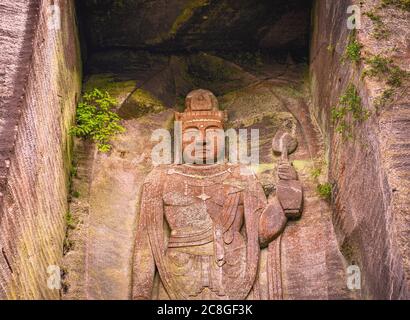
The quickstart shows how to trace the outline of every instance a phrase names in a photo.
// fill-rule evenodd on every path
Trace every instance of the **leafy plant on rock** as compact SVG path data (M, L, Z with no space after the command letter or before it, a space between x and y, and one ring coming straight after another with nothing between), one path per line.
M361 59L361 50L363 46L362 46L356 38L355 34L351 34L349 38L349 42L347 46L344 54L342 60L349 60L356 63L360 61Z
M102 152L108 152L111 148L109 141L114 135L125 131L124 127L120 125L120 118L116 113L112 111L116 104L116 100L110 96L108 92L103 92L96 88L91 91L84 94L82 101L77 105L76 120L76 125L70 129L70 133L75 136L93 140L97 145L98 150Z
M387 87L383 92L380 97L377 98L375 102L377 108L382 107L393 99L395 93L398 88L402 87L404 81L408 80L410 73L402 69L398 66L394 64L393 59L385 57L381 55L376 55L366 59L366 61L368 68L364 71L363 76L367 76L375 78L381 81L386 81Z
M352 130L349 122L348 115L353 119L353 122L362 122L368 119L370 113L366 110L363 109L361 98L358 93L357 88L353 84L349 84L344 94L339 98L339 102L337 106L332 109L331 113L333 122L337 125L336 128L336 132L343 135L346 138L352 138L353 136Z
M382 0L382 7L385 7L389 5L393 5L407 11L410 11L410 0Z
M330 183L327 183L323 184L319 184L317 187L317 191L320 197L328 201L330 201L332 196L332 186Z

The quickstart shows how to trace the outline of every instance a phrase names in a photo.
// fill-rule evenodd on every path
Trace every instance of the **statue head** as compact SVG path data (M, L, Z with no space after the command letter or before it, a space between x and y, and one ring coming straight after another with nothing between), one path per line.
M215 161L223 156L224 149L221 140L223 132L224 124L227 118L226 111L220 111L217 99L213 93L207 90L200 89L190 92L187 96L185 102L185 111L182 113L176 113L176 120L182 122L182 144L184 155L184 159L188 159L190 163L210 163Z

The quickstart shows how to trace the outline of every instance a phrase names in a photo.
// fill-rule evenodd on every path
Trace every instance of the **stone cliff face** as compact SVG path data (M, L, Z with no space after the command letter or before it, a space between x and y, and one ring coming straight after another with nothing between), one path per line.
M49 28L49 13L50 1L2 1L0 8L1 21L0 25L1 43L0 58L2 69L2 92L0 113L0 298L29 299L59 298L59 290L50 290L47 286L47 268L51 265L61 265L65 226L65 216L67 212L68 174L71 162L71 145L68 130L73 120L76 102L80 94L81 86L81 72L74 6L70 1L53 1L61 7L61 28L53 29Z
M272 246L274 260L262 253L261 262L275 269L278 280L261 273L260 283L275 282L274 295L279 299L348 299L355 298L408 299L410 270L409 214L410 166L409 146L410 128L408 77L410 62L410 13L402 7L380 0L368 0L362 4L362 29L351 32L346 25L350 0L265 0L256 2L248 0L153 0L92 0L76 1L86 73L82 80L74 0L4 1L0 5L0 82L0 256L0 298L57 299L129 299L131 291L131 266L142 181L151 169L150 154L155 143L150 140L152 131L158 128L172 129L173 111L183 109L183 99L188 92L201 87L213 91L230 117L228 127L261 129L261 162L257 174L266 191L273 191L276 182L273 176L279 159L271 153L271 140L278 128L289 130L298 138L299 146L291 158L305 190L303 219L290 222L284 234ZM91 142L75 139L73 157L69 131L82 86L83 92L97 88L108 91L117 101L116 109L127 131L112 139L112 150L108 153L98 152ZM359 265L362 277L362 290L352 292L347 289L346 269L351 264ZM47 268L51 265L61 266L63 275L62 291L47 289ZM58 5L61 11L61 29L49 28L50 5ZM332 189L331 199L317 191L318 183Z
M108 91L117 99L119 113L124 108L128 109L127 118L122 122L127 131L113 139L113 150L108 154L101 154L79 142L76 149L79 174L73 180L74 191L79 191L80 196L71 202L70 210L78 222L77 228L69 232L69 238L77 243L65 257L67 292L62 296L66 299L129 299L131 295L131 265L142 182L152 167L150 155L156 143L150 140L153 130L160 128L172 128L174 114L166 105L173 103L176 109L183 107L180 98L196 87L207 87L217 94L222 108L228 111L229 120L228 127L259 129L261 140L261 163L256 172L267 190L271 191L278 159L271 151L271 141L277 130L285 127L293 131L299 142L299 148L291 159L298 171L305 190L305 201L303 217L300 221L290 222L284 234L272 247L274 259L269 260L265 251L261 258L261 267L267 264L281 277L280 285L274 287L276 299L342 299L351 297L345 285L344 259L339 250L331 219L330 205L316 193L317 180L311 175L323 156L319 135L310 117L307 105L307 90L303 77L307 67L304 63L297 64L276 61L268 55L258 57L259 62L250 61L233 63L241 56L225 58L207 53L177 55L147 54L133 52L121 67L101 62L100 57L90 60L98 62L84 84L86 88L98 87ZM260 274L260 283L265 284L279 281ZM137 78L132 78L129 69L138 68ZM268 292L262 290L262 297L268 296ZM130 111L145 110L143 114ZM146 96L156 97L147 101ZM102 64L106 73L101 73ZM86 173L86 167L93 170Z
M78 1L78 6L82 17L85 35L90 49L95 50L119 47L126 48L171 51L204 50L221 50L267 48L278 50L303 50L308 47L309 35L310 7L312 1L300 0L264 0L255 2L251 0L170 0L158 0L154 1L136 0L113 1L99 0Z
M318 122L325 141L329 160L329 179L333 185L334 210L333 219L338 235L339 244L349 263L355 262L361 268L363 279L362 298L389 299L405 299L409 298L409 209L409 175L410 155L409 151L410 125L408 79L404 73L410 71L410 13L402 8L391 6L380 7L380 1L367 1L361 6L362 16L362 29L356 31L358 42L362 45L361 56L357 63L344 59L346 48L351 48L351 38L353 33L348 30L345 23L348 16L345 9L352 1L317 1L314 10L314 28L311 47L311 63L312 111ZM352 116L346 123L354 138L346 139L336 131L336 125L332 121L332 108L338 105L340 97L344 95L350 83L355 85L362 102L362 107L370 116L363 122L354 121ZM394 65L402 70L403 78L397 83L393 82L395 66L380 77L363 76L364 72L380 73L373 61L380 61L382 65ZM377 55L393 61L386 62Z

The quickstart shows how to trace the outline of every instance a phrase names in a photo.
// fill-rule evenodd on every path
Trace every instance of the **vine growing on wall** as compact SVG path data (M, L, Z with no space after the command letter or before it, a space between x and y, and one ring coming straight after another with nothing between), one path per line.
M114 135L125 131L125 129L120 123L120 118L113 110L117 103L115 99L110 96L108 92L103 92L96 88L91 91L84 94L81 102L78 104L76 114L76 125L70 129L70 133L75 136L93 140L97 145L98 150L102 152L108 152L111 148L109 141Z
M363 47L359 42L356 37L356 33L354 32L349 35L349 41L347 46L346 47L344 54L342 58L342 61L349 60L352 62L356 63L360 62L361 58L361 51Z
M404 84L402 83L408 80L410 76L409 72L402 69L398 66L394 64L393 59L380 55L376 55L370 57L365 60L367 67L363 73L362 77L370 77L378 79L380 81L385 81L387 87L377 99L376 98L375 104L377 108L385 106L387 103L392 101L393 97L398 89Z
M361 97L359 96L357 88L351 82L347 88L343 95L339 98L339 102L337 106L332 109L331 113L333 122L336 126L336 132L340 134L345 138L353 138L352 124L359 123L367 120L370 114L367 110L364 109L362 104Z

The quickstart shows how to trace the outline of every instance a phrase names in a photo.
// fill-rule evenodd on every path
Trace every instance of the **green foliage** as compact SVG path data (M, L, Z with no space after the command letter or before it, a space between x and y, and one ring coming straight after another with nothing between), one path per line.
M410 0L382 0L382 4L381 2L382 7L385 7L389 5L393 5L398 7L404 10L409 11L410 11Z
M390 67L389 67L392 62L392 59L387 58L380 55L376 55L366 59L366 61L370 68L365 71L365 75L374 76L379 76L379 77L389 72L390 71Z
M375 100L375 105L377 109L383 107L392 100L394 93L394 89L390 88L385 90L384 90L382 94Z
M78 191L74 191L73 190L72 195L74 198L79 198L80 196L80 192Z
M365 15L375 23L382 23L381 16L377 15L374 11L369 11L371 12L366 12Z
M69 212L68 211L65 217L66 224L68 229L75 229L76 225L76 223L71 213Z
M380 81L385 81L388 86L388 88L384 90L382 94L376 99L375 104L376 108L384 106L393 99L396 89L402 87L404 81L409 78L409 72L403 70L399 67L393 63L393 59L384 57L380 55L376 55L365 60L369 67L364 71L363 76L376 77Z
M388 37L389 33L384 23L381 18L382 17L378 15L373 11L369 12L366 12L365 15L371 19L374 24L373 36L378 40L385 39Z
M357 40L353 34L349 39L349 43L346 48L343 58L343 60L349 60L353 62L359 62L361 59L361 50L363 46Z
M408 77L408 73L397 66L393 65L394 66L391 66L389 71L389 75L387 79L387 84L391 86L392 87L401 87L402 85L403 80Z
M311 177L315 179L316 179L320 176L322 172L321 168L314 168L316 169L312 169L311 173Z
M386 79L386 83L391 87L397 88L400 87L405 79L408 78L409 74L408 72L393 64L393 59L384 57L380 55L376 55L365 60L370 67L364 72L364 76L376 77L380 80Z
M111 111L116 106L116 100L111 97L108 92L103 92L95 88L91 91L84 94L82 100L77 107L76 121L76 125L70 129L70 133L78 137L89 138L96 142L98 150L102 152L107 152L112 148L108 140L116 134L125 131L125 128L120 125L120 117L115 113Z
M332 187L330 183L326 183L324 184L319 184L317 187L317 192L321 198L325 199L326 200L330 201L332 196Z
M75 177L77 176L78 168L77 166L72 165L70 168L70 175L71 177Z
M369 112L363 109L361 98L358 93L357 88L352 84L350 84L344 94L340 97L338 106L334 107L331 112L332 119L335 124L337 124L336 128L336 132L343 135L346 138L351 138L353 135L348 121L348 117L352 118L354 122L361 122L368 119L369 115Z

